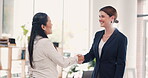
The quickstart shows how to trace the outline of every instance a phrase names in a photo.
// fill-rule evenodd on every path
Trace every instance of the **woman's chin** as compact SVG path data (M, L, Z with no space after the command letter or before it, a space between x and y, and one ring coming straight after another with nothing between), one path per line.
M52 34L52 32L48 33L51 34Z
M101 25L101 27L104 27L104 25Z
M51 32L49 33L45 34L48 35L52 34L52 32Z
M48 33L51 34L52 34L52 32Z

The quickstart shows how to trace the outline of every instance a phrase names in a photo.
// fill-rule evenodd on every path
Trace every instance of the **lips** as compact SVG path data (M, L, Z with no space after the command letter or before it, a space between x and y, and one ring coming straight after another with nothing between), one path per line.
M104 22L100 20L99 19L100 24L103 24Z
M100 22L100 24L103 24L105 22Z

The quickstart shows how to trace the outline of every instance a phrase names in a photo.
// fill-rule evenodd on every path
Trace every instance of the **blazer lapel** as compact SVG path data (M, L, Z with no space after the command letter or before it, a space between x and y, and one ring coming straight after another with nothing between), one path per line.
M108 46L110 43L116 36L118 32L118 30L116 28L113 33L110 37L106 42L103 47L102 50L101 56L104 54L104 50L103 52L104 47ZM100 58L101 58L102 57L100 57Z
M103 30L99 35L98 33L98 38L96 44L97 42L96 47L96 52L99 59L99 44L105 31Z

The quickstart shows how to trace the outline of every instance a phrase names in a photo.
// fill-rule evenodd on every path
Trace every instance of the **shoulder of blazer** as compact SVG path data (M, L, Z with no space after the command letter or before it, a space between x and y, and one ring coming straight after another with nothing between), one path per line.
M95 40L97 39L98 41L99 37L100 39L103 34L104 34L105 30L102 30L95 33L94 41Z
M121 32L117 29L116 28L117 31L116 32L119 38L123 39L127 39L127 37Z
M102 34L106 31L105 30L101 30L101 31L96 32L95 36L98 35Z

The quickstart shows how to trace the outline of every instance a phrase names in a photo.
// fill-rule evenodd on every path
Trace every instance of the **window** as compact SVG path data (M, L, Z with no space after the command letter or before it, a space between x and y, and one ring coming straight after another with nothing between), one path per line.
M10 30L13 30L13 34L11 35L16 39L16 43L18 47L19 46L23 47L25 44L23 43L25 43L23 39L22 40L23 34L23 29L20 27L24 25L26 29L31 30L32 24L33 10L33 0L14 0L14 5L13 18L14 22L13 20L13 28ZM30 31L29 33L26 35L30 35Z
M81 51L86 51L88 48L88 42L89 36L88 38L89 32L89 25L88 27L89 21L88 22L89 12L89 0L55 0L36 0L35 3L35 13L40 12L44 12L48 14L51 19L51 20L53 24L53 34L51 35L49 35L52 41L58 42L62 44L63 45L59 45L67 52L75 52L77 53Z
M85 53L88 48L89 38L89 0L64 0L64 25L63 30L64 28L63 33L63 48L65 51L72 52L77 54L78 53L83 53L83 50Z
M9 34L13 32L12 27L13 29L13 21L14 7L14 0L9 1L11 0L4 0L3 3L3 7L4 5L3 10L3 22L2 29L3 29L2 33L6 33Z
M49 36L50 39L54 42L60 42L61 44L62 40L62 36L63 32L62 34L62 29L63 25L62 27L63 15L62 17L63 13L63 0L35 0L35 6L34 10L35 8L35 13L34 14L38 12L42 12L47 13L50 18L53 25L52 29L53 33L50 35Z
M145 65L146 69L146 74L145 72L146 76L145 78L148 78L148 21L145 21L145 29L146 27L145 31L146 29L145 40L145 49L146 57L145 55L146 63L146 67Z
M144 42L145 46L145 50L144 48L145 54L145 58L144 62L145 60L144 65L145 63L144 67L145 71L144 69L145 75L145 76L143 77L148 78L148 8L147 10L148 4L148 0L145 0L143 7L143 14L146 16L142 18L144 19L144 24L145 30L144 28L145 33L144 31L145 37L145 44Z
M53 34L49 36L53 42L57 42L61 43L61 48L62 46L64 50L73 51L85 51L87 50L89 46L88 47L89 40L88 42L89 36L89 0L53 0L20 0L14 0L8 1L10 0L4 0L4 6L3 15L4 13L3 21L3 33L12 34L10 35L16 38L21 34L17 32L22 32L21 26L24 25L30 30L31 28L32 18L35 13L40 12L44 12L48 14L53 24Z
M33 11L33 0L10 0L12 1L7 0L3 0L3 18L2 25L3 23L2 28L2 34L10 34L7 36L16 38L16 42L19 40L17 40L19 36L23 34L23 32L21 28L22 25L25 25L28 29L28 30L30 29L32 24L30 23L32 23Z

